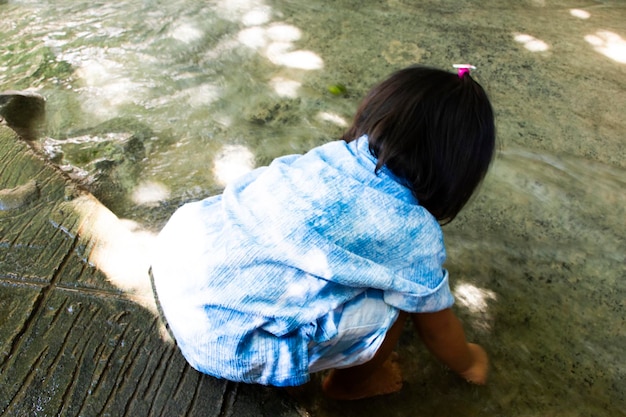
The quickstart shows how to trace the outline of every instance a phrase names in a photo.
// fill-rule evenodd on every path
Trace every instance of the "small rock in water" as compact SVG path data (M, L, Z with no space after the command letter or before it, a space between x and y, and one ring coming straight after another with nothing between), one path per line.
M0 117L6 121L7 125L13 129L25 140L35 140L39 135L39 131L45 120L45 98L41 95L33 92L7 91L0 94Z
M39 198L39 188L35 180L31 180L25 184L9 189L4 189L0 190L0 211L9 210L22 207L34 201Z

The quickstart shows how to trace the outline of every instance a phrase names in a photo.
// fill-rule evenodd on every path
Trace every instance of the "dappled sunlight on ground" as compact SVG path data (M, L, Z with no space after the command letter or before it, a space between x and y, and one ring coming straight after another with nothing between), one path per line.
M138 184L133 191L131 198L135 204L145 206L157 206L160 202L165 201L170 197L171 191L163 184L152 181L145 181Z
M207 83L189 88L181 91L172 98L175 99L184 98L190 106L195 107L208 106L220 98L221 92L221 88L212 84Z
M275 77L270 81L270 85L277 94L282 97L292 98L296 98L298 95L298 89L301 87L302 83L298 81L292 80L282 77Z
M254 155L246 146L240 145L224 145L213 161L213 174L216 180L220 185L225 186L234 180L251 171L255 166L255 159Z
M585 41L593 47L595 51L619 63L626 63L626 41L620 34L608 30L599 29L595 33L584 36ZM525 33L514 33L513 37L515 41L521 44L528 50L534 52L544 52L552 48L548 43L529 34ZM590 12L580 9L570 9L568 13L572 16L582 20L589 20L592 16Z
M461 282L453 288L453 292L457 305L467 309L471 314L470 322L473 328L484 332L491 331L493 318L489 310L489 303L498 301L496 293L490 290L482 288L466 282Z
M180 25L175 27L169 34L170 37L185 43L189 43L200 40L202 38L203 34L202 30L195 26L193 23L189 22L190 23L184 23Z
M551 48L547 43L528 34L516 33L514 36L514 40L519 43L523 45L527 50L534 52L542 52L546 51Z
M275 65L302 70L315 70L323 68L324 64L323 59L313 51L296 49L294 43L301 39L302 33L300 29L295 26L280 22L272 22L273 9L262 1L250 0L239 0L231 2L222 1L217 4L217 13L230 20L240 22L246 27L237 33L236 38L240 44L257 51ZM281 78L280 81L272 80L271 84L279 95L289 97L294 97L301 82L295 80Z
M584 10L580 9L570 9L570 14L575 17L585 20L590 18L591 16L592 15L588 12Z
M105 57L111 52L92 48L88 48L82 51L82 56L73 58L78 67L74 75L83 81L84 87L79 88L90 96L82 102L84 110L104 119L117 115L118 108L133 101L134 96L145 92L145 86L129 77L120 63L114 60ZM70 60L66 55L63 59Z
M468 283L461 283L455 287L454 294L459 304L467 308L473 313L486 312L488 308L488 301L493 300L493 301L497 300L497 296L493 291L480 288Z
M223 18L230 20L237 21L246 20L246 16L256 16L257 18L265 15L268 19L271 14L271 8L265 4L265 0L217 0L214 6L218 14Z
M291 51L292 47L292 44L288 42L274 42L267 47L265 54L268 59L274 64L292 68L307 70L314 70L323 68L323 61L315 52L304 50Z
M257 50L264 56L276 65L305 70L313 70L323 68L323 61L316 53L306 50L294 50L294 42L298 41L301 37L301 31L297 27L282 23L274 23L266 27L260 26L254 26L244 29L238 33L237 40L242 44L252 49Z
M178 53L185 54L210 44L211 34L208 25L190 16L180 18L164 27L163 34L154 39L148 39L142 42L120 42L119 46L67 48L67 32L57 31L46 35L46 44L55 49L67 49L59 52L55 60L71 64L76 82L71 88L81 96L80 105L83 111L100 120L117 116L127 108L138 105L148 108L166 107L172 103L185 102L196 108L209 106L224 96L224 92L220 85L207 82L197 85L203 79L194 71L188 72L189 80L179 77L174 82L178 84L174 92L159 87L158 55L165 53L162 46ZM292 24L274 20L276 14L272 8L263 1L249 0L221 1L208 7L220 18L229 20L239 26L219 37L214 45L204 52L204 58L214 61L238 50L252 50L276 67L293 70L270 79L269 86L281 97L295 98L302 83L300 72L324 69L324 61L316 51L298 48L297 43L303 38L302 30ZM155 63L148 72L136 70L148 62ZM112 38L126 36L123 29L111 34ZM116 28L101 28L110 31Z
M85 260L103 272L111 283L131 296L136 301L151 311L156 312L148 271L155 235L141 228L136 222L120 219L93 197L88 195L84 195L65 203L80 217L80 224L77 231L79 236L89 242Z
M598 30L596 33L585 36L585 40L591 45L593 46L596 51L613 60L619 63L626 63L626 40L616 33L605 30Z
M348 126L348 122L342 117L334 113L326 112L321 112L317 114L317 118L325 122L328 122L336 125L342 127L346 127Z
M100 270L111 284L123 291L126 296L148 310L157 317L158 313L148 272L150 267L153 246L156 238L155 234L144 229L135 221L119 218L94 198L89 195L83 195L73 200L63 203L79 216L79 225L76 231L78 237L82 240L88 242L84 261ZM159 335L164 342L174 343L163 322L159 322L158 327Z

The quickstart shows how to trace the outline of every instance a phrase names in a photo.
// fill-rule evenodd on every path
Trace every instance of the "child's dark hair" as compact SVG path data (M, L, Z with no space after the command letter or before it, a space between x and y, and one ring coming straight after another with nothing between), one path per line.
M432 68L414 66L396 72L371 90L359 106L352 125L342 138L346 143L355 140L364 134L368 134L370 151L378 160L376 171L385 166L396 176L405 181L420 204L442 223L447 223L453 220L467 202L487 172L495 151L495 131L492 107L483 88L467 74L462 76Z

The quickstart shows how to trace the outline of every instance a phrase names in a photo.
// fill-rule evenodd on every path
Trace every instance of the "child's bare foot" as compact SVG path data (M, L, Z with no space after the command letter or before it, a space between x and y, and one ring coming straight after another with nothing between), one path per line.
M347 375L349 368L338 370L332 370L322 383L322 389L326 396L333 399L340 400L355 400L393 393L400 391L403 385L401 368L397 362L397 354L393 353L385 362L368 377L364 379L351 378Z
M476 344L468 343L468 347L472 358L472 365L467 370L460 372L460 376L467 380L468 382L480 385L486 384L489 364L488 357L486 353L482 347Z

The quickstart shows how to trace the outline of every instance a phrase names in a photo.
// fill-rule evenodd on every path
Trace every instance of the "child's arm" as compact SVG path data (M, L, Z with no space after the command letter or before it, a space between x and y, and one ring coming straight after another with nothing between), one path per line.
M488 359L486 352L478 345L467 342L461 323L450 308L434 313L417 313L412 315L413 322L424 343L433 355L455 372L468 381L478 384L485 384L487 379Z

